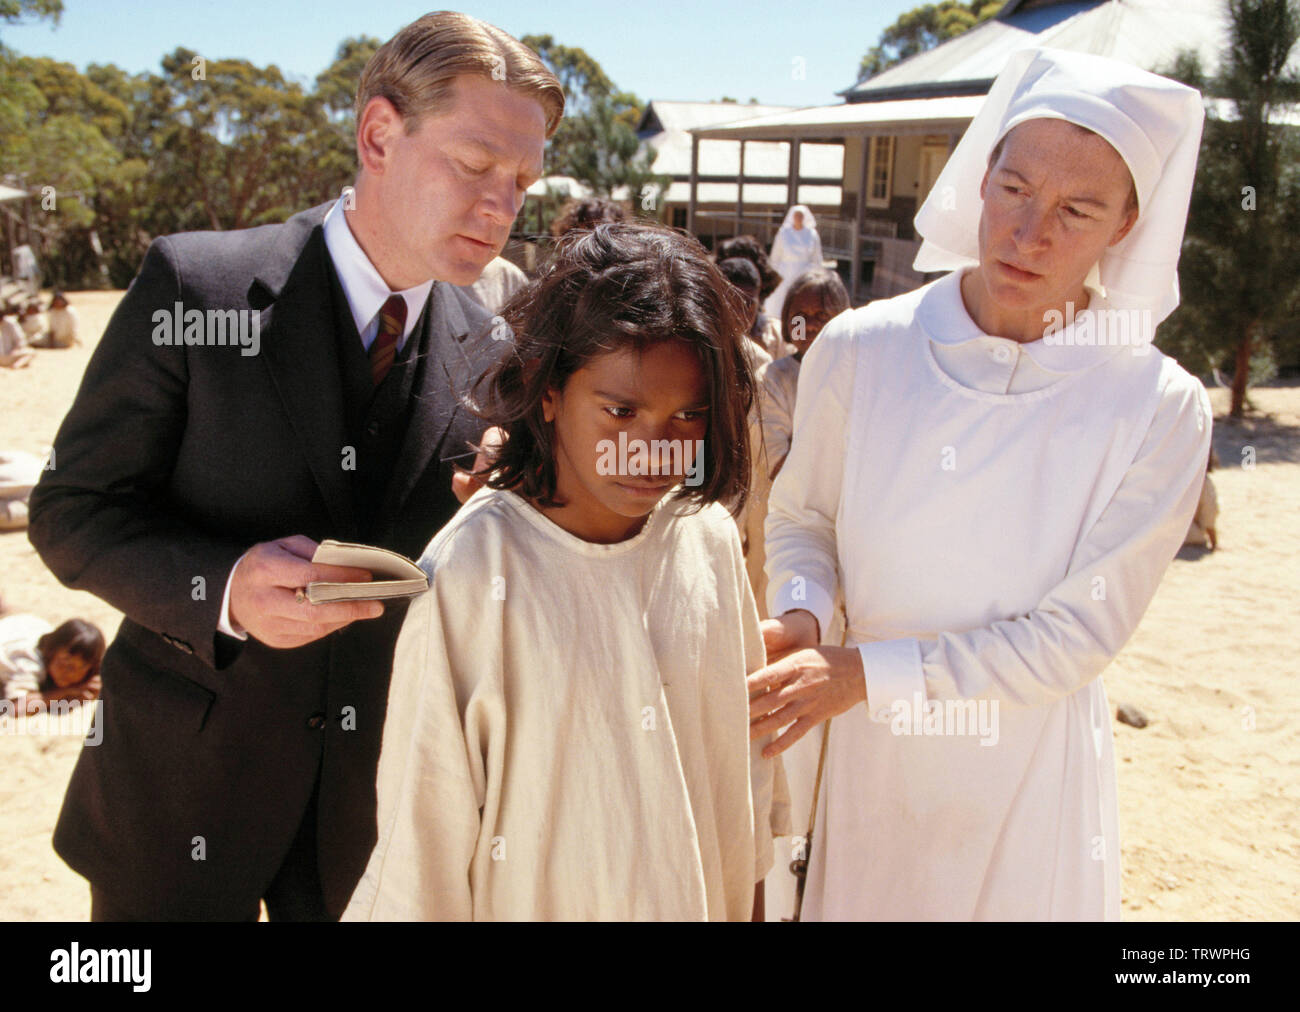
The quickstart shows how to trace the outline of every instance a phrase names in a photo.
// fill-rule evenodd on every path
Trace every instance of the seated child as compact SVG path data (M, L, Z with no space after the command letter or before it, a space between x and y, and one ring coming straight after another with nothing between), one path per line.
M430 591L412 601L396 650L378 774L378 842L343 919L572 920L748 920L773 857L772 839L787 823L780 769L749 744L746 675L765 664L764 644L735 529L721 501L743 495L748 477L746 415L755 389L742 346L742 306L694 238L660 226L616 222L565 235L544 275L505 308L514 347L481 381L480 412L506 432L485 482L430 544L419 562L431 579Z
M46 336L48 328L38 300L30 300L22 307L19 317L20 325L29 346L40 347Z
M44 347L55 348L69 348L82 344L78 335L79 319L75 309L71 306L61 291L54 291L47 314L49 331Z

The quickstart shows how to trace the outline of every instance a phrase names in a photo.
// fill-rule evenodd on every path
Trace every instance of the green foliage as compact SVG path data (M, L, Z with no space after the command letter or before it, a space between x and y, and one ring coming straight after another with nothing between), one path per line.
M1232 413L1239 416L1245 407L1246 375L1252 364L1295 355L1300 332L1293 321L1300 310L1300 128L1270 122L1270 117L1300 101L1300 78L1286 72L1288 58L1300 37L1300 10L1294 0L1229 0L1230 40L1218 75L1208 79L1194 55L1182 53L1165 72L1216 97L1229 99L1235 111L1233 119L1206 118L1179 269L1182 304L1160 328L1158 344L1195 373L1226 366L1235 372Z
M51 19L57 26L63 12L63 0L0 0L0 20L11 23L15 23L30 17L38 19Z
M336 195L356 174L352 101L361 68L380 43L370 37L345 40L311 92L285 79L277 67L259 68L244 60L200 60L194 51L180 47L161 61L161 73L132 75L113 65L91 65L83 75L69 64L0 50L0 174L37 195L32 213L48 278L63 286L129 283L152 236L190 229L239 228L278 220ZM96 238L103 249L102 260L92 247Z
M653 152L643 147L635 131L644 107L633 93L618 91L595 59L581 49L561 46L549 35L529 35L520 40L535 50L564 86L566 97L566 113L546 152L546 175L568 175L583 182L598 194L607 197L620 187L628 187L634 212L641 213L640 196L648 185L657 190L665 190L672 180L652 173Z
M1005 0L970 0L966 4L956 0L942 0L937 4L926 4L904 13L881 34L880 41L865 54L859 68L858 77L861 82L916 54L932 48L992 17L1002 8Z
M142 256L153 236L194 229L237 229L275 221L336 196L356 175L354 98L362 69L381 41L365 35L341 41L333 62L309 86L287 79L276 66L259 67L245 60L208 58L182 46L162 58L158 73L131 74L113 65L91 65L83 73L67 63L0 50L0 177L33 193L32 220L47 281L66 287L125 286L137 271ZM669 182L654 177L634 131L643 107L635 96L618 90L591 56L542 36L531 41L565 84L570 100L569 112L548 152L548 171L577 177L604 195L621 186L630 187L635 209L644 184ZM53 0L0 0L0 21L27 16L59 17L63 6Z

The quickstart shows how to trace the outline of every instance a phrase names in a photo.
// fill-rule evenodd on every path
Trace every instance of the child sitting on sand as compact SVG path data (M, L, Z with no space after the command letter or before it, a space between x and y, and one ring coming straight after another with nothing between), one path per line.
M27 367L35 355L27 345L26 338L17 318L18 312L17 307L8 303L0 305L0 367L17 369Z

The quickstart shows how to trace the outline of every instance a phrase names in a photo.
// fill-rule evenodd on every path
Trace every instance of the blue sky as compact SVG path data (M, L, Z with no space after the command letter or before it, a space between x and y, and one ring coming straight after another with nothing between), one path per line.
M919 0L764 0L759 4L712 0L641 2L624 0L479 0L459 8L517 35L550 33L560 44L585 48L618 85L643 99L712 100L726 95L745 101L801 106L839 102L835 92L852 85L860 58L898 14L918 5ZM275 63L287 74L308 82L331 61L339 40L364 33L383 39L437 5L388 0L65 0L65 13L57 29L45 22L0 28L0 42L24 54L49 56L83 67L91 63L114 63L131 71L158 70L161 56L182 44L208 57L240 57L262 65Z

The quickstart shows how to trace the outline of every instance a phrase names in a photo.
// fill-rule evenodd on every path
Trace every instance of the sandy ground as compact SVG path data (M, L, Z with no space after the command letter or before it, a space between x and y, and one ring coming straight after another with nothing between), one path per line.
M1300 686L1295 638L1300 575L1300 385L1259 388L1252 396L1261 413L1242 426L1225 421L1226 391L1211 391L1216 411L1215 442L1223 467L1215 476L1221 506L1219 551L1207 554L1187 548L1173 564L1137 634L1104 676L1111 701L1139 707L1151 721L1141 730L1116 722L1124 877L1123 917L1136 920L1296 919L1300 914ZM79 920L88 914L87 884L55 855L49 843L64 788L81 746L78 736L0 735L0 868L0 920ZM71 293L82 319L85 348L39 352L32 367L19 373L0 369L0 446L41 454L47 450L120 292ZM76 615L98 622L111 639L121 615L92 596L60 587L20 533L0 533L0 597L11 608L38 613L55 623ZM1255 467L1242 467L1243 447L1254 447Z

